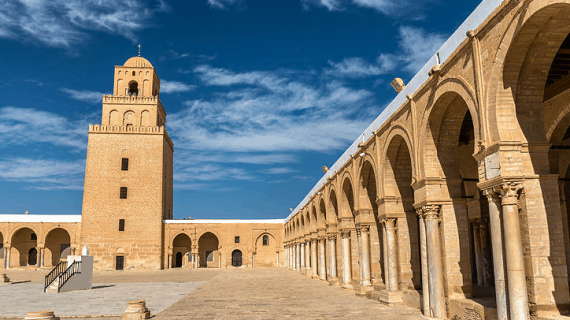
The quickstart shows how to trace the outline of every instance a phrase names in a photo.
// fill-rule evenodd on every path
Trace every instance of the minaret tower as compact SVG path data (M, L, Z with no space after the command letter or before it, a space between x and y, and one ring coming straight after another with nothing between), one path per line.
M166 120L166 114L159 98L160 88L160 81L154 68L149 61L141 57L139 52L139 56L128 59L123 66L115 66L113 95L103 96L101 125L89 125L89 133L83 203L81 234L82 244L87 244L95 260L95 269L161 269L163 249L163 219L172 219L173 179L173 144L164 127Z

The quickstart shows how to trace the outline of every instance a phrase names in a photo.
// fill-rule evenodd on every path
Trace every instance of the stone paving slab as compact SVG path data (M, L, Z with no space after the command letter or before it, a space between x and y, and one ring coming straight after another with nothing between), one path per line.
M384 319L388 320L393 319L403 320L428 319L421 315L420 310L401 307L389 307L372 300L355 296L354 292L331 286L319 280L309 278L296 272L285 269L228 269L215 277L157 315L154 319L159 320L170 319Z
M33 283L24 283L0 286L0 317L23 317L28 312L32 311L53 310L56 316L95 316L122 315L126 309L129 301L144 299L152 314L156 314L174 303L201 285L204 282L147 282L145 283L113 283L104 284L100 283L94 284L93 290L85 290L57 293L43 293L43 284Z

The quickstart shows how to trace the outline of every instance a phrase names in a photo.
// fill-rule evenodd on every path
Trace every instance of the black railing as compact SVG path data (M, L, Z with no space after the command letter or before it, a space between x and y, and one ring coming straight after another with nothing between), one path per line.
M60 276L58 286L58 292L60 292L60 290L67 281L76 274L80 274L81 272L81 261L74 261Z
M67 262L60 262L52 271L45 276L45 279L44 292L46 292L47 288L57 279L60 274L66 270L66 266Z

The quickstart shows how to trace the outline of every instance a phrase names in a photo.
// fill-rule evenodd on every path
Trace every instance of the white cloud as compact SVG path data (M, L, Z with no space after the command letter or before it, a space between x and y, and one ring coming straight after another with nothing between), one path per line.
M50 160L22 158L12 158L0 160L0 179L8 181L23 182L30 184L28 189L41 190L83 190L83 176L85 168L85 161L67 161L48 159Z
M28 108L5 107L0 109L0 148L15 145L23 145L37 143L48 143L57 146L69 147L74 151L81 151L86 149L88 125L88 121L84 120L74 121L70 121L66 118L56 114L49 112Z
M208 0L207 2L212 8L221 9L227 9L230 7L238 6L239 5L243 5L242 0Z
M393 12L394 9L399 6L401 7L407 2L405 1L380 0L353 0L353 3L358 6L368 8L374 9L385 14Z
M100 31L123 36L133 41L136 39L134 32L144 28L156 12L168 11L169 7L163 0L155 1L151 3L134 0L93 0L89 1L73 0L30 1L22 0L0 0L0 37L9 38L25 41L38 42L48 46L70 48L73 44L83 42L88 37L86 31Z
M185 84L181 82L175 81L161 80L160 87L161 94L162 93L166 93L185 92L190 91L195 89L196 85L191 85Z
M310 5L314 5L324 7L328 10L331 11L335 11L342 10L343 8L342 1L338 0L301 0L301 2L305 10L309 10L308 9Z
M101 103L102 101L102 97L103 93L99 92L84 90L77 90L66 88L60 88L61 91L69 94L71 98L82 101L85 101L91 103Z
M287 167L273 167L275 168L271 168L258 171L264 174L270 174L275 175L292 173L298 171Z
M346 58L341 62L336 63L329 60L329 64L333 67L326 72L332 75L341 77L358 78L364 77L375 76L383 74L386 72L382 64L379 65L367 63L364 59L360 58Z

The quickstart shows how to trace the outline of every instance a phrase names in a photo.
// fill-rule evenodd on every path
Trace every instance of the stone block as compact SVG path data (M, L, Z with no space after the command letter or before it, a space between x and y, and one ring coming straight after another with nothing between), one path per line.
M137 301L132 301L128 303L128 307L123 315L122 320L140 320L149 319L150 317L150 311L146 308L146 304L145 300L135 300Z

